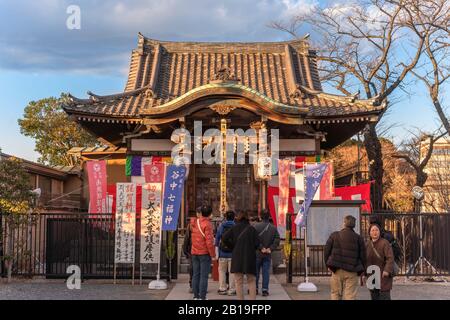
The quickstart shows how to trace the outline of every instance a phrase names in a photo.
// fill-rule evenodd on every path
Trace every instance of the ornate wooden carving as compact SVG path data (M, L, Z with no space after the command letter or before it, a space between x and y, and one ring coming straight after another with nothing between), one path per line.
M231 70L229 67L221 67L214 75L212 79L214 81L240 81Z
M230 105L217 104L211 106L210 109L216 112L221 115L226 115L230 112L236 109L238 107Z

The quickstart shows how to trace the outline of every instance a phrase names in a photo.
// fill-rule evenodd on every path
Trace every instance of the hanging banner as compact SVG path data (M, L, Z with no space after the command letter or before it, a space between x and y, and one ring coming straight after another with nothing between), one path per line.
M142 157L140 156L133 156L131 160L131 176L141 176L142 174L141 169L142 171Z
M372 211L371 205L370 190L371 183L365 183L367 184L362 184L355 186L341 187L335 189L335 199L342 200L363 200L367 202L361 207L362 212L366 212L371 213Z
M313 200L317 190L319 187L324 174L326 170L328 165L326 163L320 164L305 164L306 183L305 196L305 201L299 210L295 222L298 225L304 225L306 218L308 210Z
M116 183L116 201L115 228L115 263L134 263L135 249L135 233L136 211L136 185L133 183Z
M277 217L278 225L284 227L286 223L286 215L288 210L289 194L290 165L290 159L284 160L278 160L279 180L279 197Z
M182 166L169 165L166 170L164 189L163 211L162 224L162 231L175 231L177 228L178 219L180 208L186 168Z
M144 166L144 172L145 182L148 183L163 183L164 179L164 170L165 166L164 163L155 163L153 164L148 164Z
M152 162L152 157L142 157L141 162L141 175L144 176L144 168L146 165L150 165L154 162Z
M317 192L320 196L320 200L332 200L334 197L334 183L333 170L333 166L331 162L329 162L321 182L320 185L319 189Z
M89 184L90 201L89 204L89 213L105 213L107 210L107 184L106 163L105 159L98 161L87 161L87 169Z
M146 182L142 187L142 207L140 235L140 263L160 263L160 243L162 200L162 192L164 177L164 164L162 163L145 165L143 170Z
M304 200L305 198L305 192L304 175L303 170L298 170L300 171L295 172L295 193L296 197L295 199L296 203L299 203L300 200Z
M145 183L142 188L142 203L140 237L140 263L159 263L160 257L160 239L162 196L162 183Z

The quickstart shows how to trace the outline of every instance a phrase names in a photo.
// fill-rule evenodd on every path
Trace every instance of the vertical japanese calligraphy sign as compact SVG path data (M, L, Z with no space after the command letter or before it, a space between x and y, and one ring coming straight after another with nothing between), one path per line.
M288 210L289 194L289 188L290 166L290 159L284 160L279 160L278 168L279 172L279 193L278 210L277 215L278 213L277 220L278 226L284 227L286 223L286 215Z
M298 225L304 225L309 208L314 198L316 192L320 185L321 181L328 166L326 163L317 163L313 164L306 164L305 169L306 182L305 199L303 206L301 206L294 222Z
M90 201L89 208L89 213L105 213L107 210L107 184L106 163L105 159L98 161L87 161L87 168L89 184Z
M142 206L140 232L140 264L151 263L160 263L160 250L161 246L160 241L162 207L162 192L164 177L164 171L165 167L163 163L154 164L144 165L144 174L146 183L142 187Z
M177 228L178 218L179 214L184 183L184 179L186 171L186 168L183 166L169 165L166 170L164 190L163 210L162 223L162 231L175 231Z
M135 259L135 233L136 211L136 184L132 183L116 183L116 202L115 225L115 256L114 263L134 263Z

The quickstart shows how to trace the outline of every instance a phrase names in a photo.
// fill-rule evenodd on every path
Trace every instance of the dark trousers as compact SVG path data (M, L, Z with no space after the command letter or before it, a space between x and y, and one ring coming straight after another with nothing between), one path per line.
M206 296L208 284L208 276L210 272L211 266L211 258L209 254L205 255L192 255L192 262L193 272L192 285L194 296L194 298L202 299L202 300L206 299Z
M189 265L188 269L189 273L189 287L192 288L192 284L193 272L192 260L192 256L191 255L188 259L189 261Z
M390 291L381 291L377 289L373 289L375 290L370 290L371 298L373 300L391 300Z
M257 257L256 264L257 269L256 272L256 287L258 290L259 284L259 279L261 272L261 268L262 270L262 291L268 291L269 285L270 272L271 258L270 256L265 256L261 257Z

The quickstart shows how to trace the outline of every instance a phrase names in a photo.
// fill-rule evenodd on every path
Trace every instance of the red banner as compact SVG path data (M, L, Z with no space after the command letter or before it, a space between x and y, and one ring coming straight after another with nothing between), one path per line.
M319 189L320 195L320 200L331 200L334 198L333 191L334 187L333 186L333 166L331 162L327 164L327 168L325 172L321 181Z
M342 200L365 200L366 202L361 208L363 212L372 212L371 206L370 195L370 183L360 184L362 185L335 188L335 197L339 197Z
M87 170L89 183L90 201L89 209L89 213L105 213L107 206L107 184L106 163L105 159L98 161L87 161Z
M278 226L278 217L276 216L275 199L276 196L279 196L279 188L277 187L273 187L269 186L268 189L268 204L270 213L275 226ZM288 212L295 213L293 202L295 202L295 188L289 188ZM292 218L292 227L293 237L295 237L296 233L296 227L297 227L294 221L296 219ZM284 224L282 225L285 225L285 221L284 219ZM280 236L284 237L284 234Z
M288 213L289 191L290 160L278 160L279 162L278 166L279 170L279 194L278 211L277 224L280 226L285 226L286 216L287 211Z
M164 163L154 163L150 165L144 165L144 170L145 182L148 183L163 183L164 179Z

